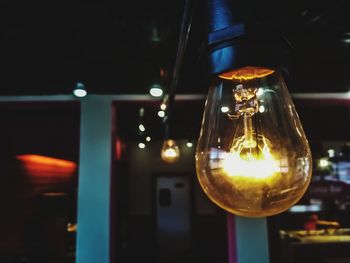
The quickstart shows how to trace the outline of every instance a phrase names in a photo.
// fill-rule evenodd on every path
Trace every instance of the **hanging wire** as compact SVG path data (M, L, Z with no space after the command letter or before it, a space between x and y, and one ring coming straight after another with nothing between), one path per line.
M194 0L185 0L184 12L183 15L181 25L179 40L177 49L177 53L174 67L173 71L172 80L168 96L168 102L166 112L167 113L163 120L165 127L165 139L169 139L170 131L169 125L172 115L173 106L177 87L178 87L179 77L181 67L183 62L186 46L187 46L188 38L191 29L194 6Z

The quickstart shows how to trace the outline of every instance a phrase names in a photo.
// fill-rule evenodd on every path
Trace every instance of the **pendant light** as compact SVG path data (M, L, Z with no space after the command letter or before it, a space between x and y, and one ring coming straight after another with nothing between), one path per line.
M162 102L161 107L163 107L158 113L159 117L163 118L163 122L165 127L165 135L161 152L161 157L164 162L171 163L177 162L180 156L180 151L177 145L175 140L170 138L170 125L172 117L172 112L175 99L175 93L178 86L179 81L180 69L182 64L186 46L191 26L192 19L193 3L191 0L185 0L185 6L184 13L182 18L180 34L175 64L173 70L171 83L169 91L169 94L166 94Z
M176 162L179 158L180 157L180 153L179 148L174 140L168 139L164 141L163 144L161 152L161 157L163 161L168 163L172 163Z
M254 23L255 19L248 16L248 19L234 17L235 12L244 15L247 11L233 1L221 0L207 0L209 18L208 59L210 77L208 81L209 89L199 138L196 151L196 171L201 186L209 198L220 207L237 215L249 217L260 217L273 215L285 211L299 200L305 192L310 182L312 166L312 160L309 145L291 98L283 78L287 65L288 44L279 33L278 29L269 21Z

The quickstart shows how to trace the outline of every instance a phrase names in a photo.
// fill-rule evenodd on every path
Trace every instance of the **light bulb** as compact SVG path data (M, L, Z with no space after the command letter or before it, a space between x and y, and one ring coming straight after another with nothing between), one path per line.
M177 161L179 159L180 155L180 153L179 148L174 140L168 139L163 142L163 145L161 151L161 156L162 160L169 163L173 163Z
M310 149L298 116L287 89L281 76L278 72L271 69L252 67L245 67L216 76L208 95L196 152L196 168L199 181L204 191L213 202L227 211L241 216L254 217L260 217L272 215L285 211L299 200L305 192L311 179L312 161ZM222 107L229 105L230 112L223 114Z

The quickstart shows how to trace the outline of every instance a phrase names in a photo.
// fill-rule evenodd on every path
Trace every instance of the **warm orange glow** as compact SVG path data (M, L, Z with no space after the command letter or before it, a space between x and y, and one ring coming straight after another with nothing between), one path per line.
M123 143L120 138L121 137L116 137L115 142L115 156L116 160L120 161L122 159L123 147Z
M70 232L76 232L77 230L77 224L69 223L67 225L67 231Z
M180 152L178 147L175 141L170 139L163 141L163 146L161 152L161 157L163 160L164 161L168 163L172 163L176 162L179 158L180 156Z
M234 144L229 153L226 154L223 160L223 168L226 175L233 178L239 182L237 183L247 184L251 184L252 182L264 184L268 181L274 180L280 173L279 161L272 155L266 139L262 136L262 145L259 145L259 153L256 153L256 146L253 150L250 148L247 149L244 145L245 141L245 136L236 140Z
M223 73L218 76L223 79L224 79L240 81L266 77L267 76L275 72L271 69L256 67L248 66L242 68Z
M28 175L36 177L60 177L58 178L67 177L71 177L75 173L77 166L74 162L66 160L50 157L32 154L27 154L25 155L18 155L16 158L21 161L25 170Z

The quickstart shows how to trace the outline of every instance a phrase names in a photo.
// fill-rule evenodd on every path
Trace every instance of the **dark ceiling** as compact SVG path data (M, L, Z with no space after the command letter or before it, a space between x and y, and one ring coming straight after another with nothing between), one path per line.
M159 78L160 68L165 68L169 76L174 62L184 1L173 0L169 1L152 0L144 1L122 1L100 0L78 1L65 0L57 1L38 1L2 0L0 4L0 32L1 36L0 49L0 95L47 94L70 94L77 80L84 82L90 93L103 94L146 94L150 85ZM288 0L285 4L288 37L295 48L292 53L291 74L288 84L291 92L334 92L347 91L350 86L350 1L340 0L307 0L302 1ZM199 48L205 39L205 26L202 1L197 0L193 21L193 25L180 82L179 93L206 93L202 75L202 67L199 57Z

